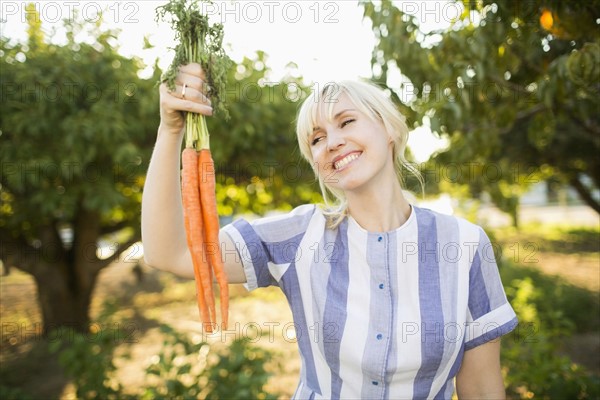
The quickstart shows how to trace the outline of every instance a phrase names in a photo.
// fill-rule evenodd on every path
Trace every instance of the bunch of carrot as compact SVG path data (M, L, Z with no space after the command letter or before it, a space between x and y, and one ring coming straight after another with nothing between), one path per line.
M219 283L221 307L222 329L227 329L228 311L228 284L222 261L219 243L219 223L216 205L214 163L209 148L202 148L198 151L193 147L186 147L182 153L182 194L185 226L188 246L192 257L197 293L197 301L202 321L206 330L211 333L213 329L213 321L216 321L216 310L212 285L214 275Z
M219 243L219 226L215 190L215 170L209 144L209 134L204 116L199 114L186 113L185 148L182 153L182 195L185 227L188 245L193 262L199 312L205 331L213 332L217 319L213 286L213 276L219 284L222 329L227 329L228 313L228 284L221 255ZM201 12L199 2L192 0L173 0L157 9L157 17L162 18L171 14L171 23L179 39L174 61L162 79L173 89L179 66L193 62L200 63L206 75L209 89L208 94L216 111L226 113L223 91L226 83L226 72L231 62L222 48L223 28L221 24L209 24L208 17ZM202 3L210 3L210 0L202 0Z

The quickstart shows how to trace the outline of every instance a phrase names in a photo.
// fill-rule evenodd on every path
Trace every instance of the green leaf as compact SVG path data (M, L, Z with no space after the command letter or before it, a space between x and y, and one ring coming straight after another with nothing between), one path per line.
M396 2L368 2L364 12L379 40L373 51L373 68L394 63L414 86L421 89L426 82L432 89L429 97L419 92L416 100L402 109L410 120L416 121L435 110L435 116L430 116L432 130L439 132L444 129L453 143L448 150L435 156L438 163L472 163L514 165L526 165L533 168L552 167L561 181L567 184L579 180L581 176L595 177L600 167L597 155L600 151L597 129L600 124L600 95L598 83L600 72L600 34L595 16L600 15L600 3L556 2L536 0L514 7L512 2L485 0L476 2L461 2L465 10L461 19L446 29L440 28L431 36L412 23L416 18L405 16ZM496 193L492 198L500 208L515 211L518 201L515 192L522 193L529 184L524 182L518 189L511 186L510 173L499 181L477 178L469 184L478 193ZM539 25L541 13L549 7L552 11L556 25L550 34ZM459 101L445 95L443 88L456 89L457 77L461 77L465 86ZM596 209L600 208L598 201L592 200L592 192L599 190L597 178L581 198ZM435 182L427 187L433 194L445 189ZM537 126L548 110L552 110L552 120ZM378 35L381 25L388 27L388 36ZM422 36L426 40L416 41L414 36ZM510 190L498 189L505 183ZM392 15L399 17L398 22L392 20ZM474 74L467 70L470 65Z

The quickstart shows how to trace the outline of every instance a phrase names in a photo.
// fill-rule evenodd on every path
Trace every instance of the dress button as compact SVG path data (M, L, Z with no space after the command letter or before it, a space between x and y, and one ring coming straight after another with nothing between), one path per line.
M383 239L383 237L381 236L378 237L378 242L381 242Z
M380 340L384 337L383 336L382 334L377 334L376 338L378 339L376 340Z
M373 385L377 386L378 384L378 382L376 381L372 381L372 385Z
M384 289L384 284L382 283L380 283L378 287L380 288L378 289Z

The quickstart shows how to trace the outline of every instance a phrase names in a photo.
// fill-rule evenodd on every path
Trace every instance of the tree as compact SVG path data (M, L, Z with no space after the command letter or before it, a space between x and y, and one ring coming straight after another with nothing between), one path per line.
M33 275L36 282L45 331L65 325L81 330L87 329L89 322L88 310L97 275L104 268L123 255L124 251L140 240L139 223L139 209L143 179L158 120L158 103L155 86L157 76L147 80L137 77L142 65L140 59L121 57L115 44L117 32L101 29L101 21L94 25L84 25L74 20L65 22L67 41L62 46L44 40L39 16L30 8L28 12L29 42L22 44L11 44L6 37L0 38L2 103L0 114L1 201L0 214L0 258L5 267L14 266ZM101 239L110 240L112 253L109 257L98 255L98 244ZM77 37L87 37L87 43Z
M458 166L452 179L459 183L468 184L474 197L486 190L500 207L516 216L519 195L529 183L549 176L573 187L587 204L600 213L600 204L593 194L600 186L600 106L600 30L596 19L600 16L600 1L566 2L555 0L534 0L520 1L498 0L437 2L437 27L430 31L419 25L418 18L424 3L411 3L411 8L399 2L384 0L376 5L370 2L364 3L364 15L371 20L378 43L373 53L372 63L376 78L383 85L389 84L393 95L416 126L429 124L433 132L450 139L450 147L436 156L434 162ZM393 84L393 75L402 77L403 84Z
M151 79L139 79L141 61L122 57L115 46L117 32L102 29L101 22L91 27L70 20L66 25L67 43L59 46L45 41L39 18L29 9L29 41L25 44L11 44L6 37L0 40L1 62L0 157L1 161L0 258L5 268L12 266L34 275L45 331L65 324L85 331L89 324L89 306L97 274L120 256L127 261L139 248L123 253L140 240L139 221L142 186L159 121L157 83L161 74L157 67ZM269 83L266 53L258 52L254 59L245 59L229 71L230 83L227 90L231 119L226 121L217 116L208 120L214 159L217 164L219 213L226 216L248 211L262 214L273 207L289 208L314 197L310 167L300 162L293 126L298 101L307 93L292 64L288 76L278 82ZM104 259L97 254L99 241L108 241L113 254ZM94 38L90 43L79 41L77 37Z

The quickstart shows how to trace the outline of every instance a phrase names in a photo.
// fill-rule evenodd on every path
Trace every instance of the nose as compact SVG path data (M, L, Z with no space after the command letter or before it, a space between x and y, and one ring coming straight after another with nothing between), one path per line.
M342 134L342 133L335 129L333 129L328 131L327 138L327 147L329 151L333 151L340 148L341 147L345 144L345 140Z

